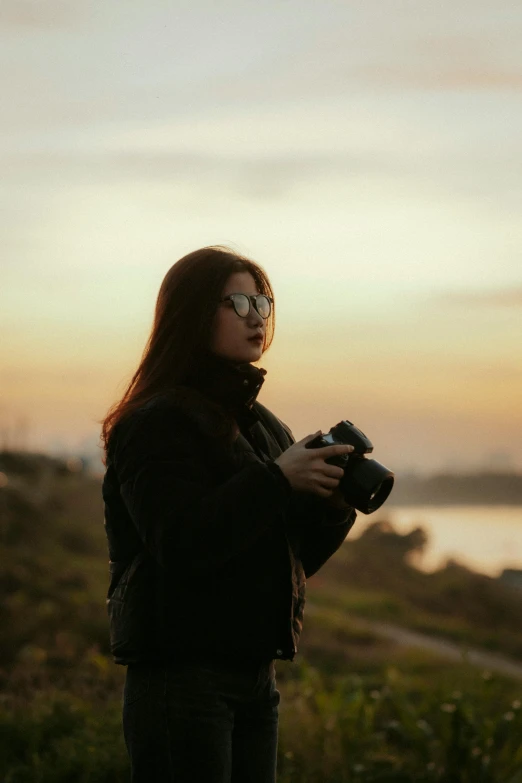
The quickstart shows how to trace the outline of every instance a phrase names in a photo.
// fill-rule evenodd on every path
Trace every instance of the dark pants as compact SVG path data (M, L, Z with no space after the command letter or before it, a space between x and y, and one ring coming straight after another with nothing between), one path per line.
M203 783L275 783L278 730L278 709L280 694L276 687L275 667L273 661L267 663L235 666L231 663L134 664L128 666L123 697L123 729L132 769L132 783L192 783L197 780Z

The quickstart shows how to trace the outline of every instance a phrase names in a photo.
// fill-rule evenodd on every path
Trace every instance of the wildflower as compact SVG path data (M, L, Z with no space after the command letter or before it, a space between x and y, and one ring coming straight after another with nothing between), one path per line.
M462 698L462 694L460 691L456 690L457 691L453 691L452 696L453 699L458 700Z
M489 755L485 755L482 760L483 765L485 766L489 764L490 762L490 757Z
M377 700L379 699L381 695L380 691L376 690L372 690L370 693L370 697L375 700Z
M471 754L473 757L477 757L481 755L482 753L482 751L480 747L474 747L471 752Z
M443 703L440 708L443 712L451 713L455 712L456 708L456 704L447 703Z
M423 719L419 719L416 723L417 727L423 731L427 733L431 733L431 728L429 724Z
M513 711L507 711L503 716L504 720L508 721L512 721L514 719L515 715Z
M489 681L492 677L491 672L490 672L486 670L482 672L482 678L487 681L488 679Z
M289 760L292 760L294 757L294 755L292 751L287 751L286 753L285 751L284 757Z
M511 704L513 710L517 710L520 709L521 705L521 704L520 700L517 699L512 702L512 706Z

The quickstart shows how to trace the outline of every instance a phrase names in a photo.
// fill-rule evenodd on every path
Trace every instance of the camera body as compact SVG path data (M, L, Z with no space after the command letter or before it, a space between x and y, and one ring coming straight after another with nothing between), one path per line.
M319 448L339 444L352 445L355 449L350 453L328 458L324 462L340 467L344 470L344 474L339 483L339 488L345 501L350 505L365 514L369 514L378 509L388 497L393 487L394 481L394 473L375 460L366 458L364 454L373 453L373 445L367 436L351 422L347 420L343 420L330 429L327 434L318 436L306 444L306 448Z

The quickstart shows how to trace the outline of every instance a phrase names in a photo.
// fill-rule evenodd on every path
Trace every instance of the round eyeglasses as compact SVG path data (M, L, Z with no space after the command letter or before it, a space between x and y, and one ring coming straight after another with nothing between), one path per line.
M268 318L271 312L271 306L274 299L263 294L252 295L248 295L241 293L232 293L222 298L220 301L224 301L231 300L236 314L242 318L247 317L250 312L251 305L253 305L258 314L264 319Z

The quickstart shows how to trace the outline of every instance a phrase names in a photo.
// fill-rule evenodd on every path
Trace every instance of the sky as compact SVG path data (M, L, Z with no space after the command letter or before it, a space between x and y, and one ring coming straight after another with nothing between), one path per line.
M375 445L374 456L396 471L499 468L522 469L522 4L505 0L413 0L217 2L190 0L3 0L0 10L0 83L2 92L0 138L0 432L3 444L74 453L98 448L101 418L121 395L137 367L151 327L157 291L169 267L188 252L209 244L228 244L265 268L276 294L275 342L259 363L268 372L258 399L289 425L297 439L348 418L367 433Z

